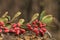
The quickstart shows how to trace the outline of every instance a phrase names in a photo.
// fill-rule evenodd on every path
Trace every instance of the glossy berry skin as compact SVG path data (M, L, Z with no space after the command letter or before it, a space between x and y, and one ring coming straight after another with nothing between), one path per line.
M4 31L5 33L9 32L8 28L6 27L4 27Z
M19 35L20 33L20 28L18 27L17 27L13 28L13 29L16 35Z
M2 29L5 27L1 26L0 27Z
M8 30L8 28L6 27L4 27L4 30Z
M44 31L42 32L46 32L46 28L40 28Z
M41 28L46 26L47 25L41 22L39 22L39 27Z
M0 29L0 34L2 31L2 29Z
M42 27L42 22L39 22L39 27L42 28L43 26Z
M18 25L14 23L15 24L12 24L13 29L14 28Z
M36 25L36 22L34 21L31 23L34 25Z
M27 28L30 30L32 30L33 29L30 24L27 24Z
M0 26L3 26L4 24L4 22L0 21Z
M8 30L4 30L5 33L8 33L10 31Z
M30 30L34 29L32 27L28 27L29 31Z
M14 29L10 29L9 32L11 32L15 33L15 30Z
M27 27L31 26L28 22L26 26L29 26Z
M20 30L15 30L16 35L19 35L20 34Z
M38 28L38 25L34 25L34 28Z
M35 21L37 24L39 22L37 18Z
M34 27L33 32L36 32L34 33L38 36L39 35L39 31L36 27L35 29Z
M20 23L17 23L17 26L20 27L21 26Z
M30 30L34 29L30 26L27 28Z
M20 28L19 27L15 27L14 30L20 30Z
M20 29L20 30L23 35L26 31L24 29Z
M42 37L44 34L44 33L42 29L39 30L39 31Z

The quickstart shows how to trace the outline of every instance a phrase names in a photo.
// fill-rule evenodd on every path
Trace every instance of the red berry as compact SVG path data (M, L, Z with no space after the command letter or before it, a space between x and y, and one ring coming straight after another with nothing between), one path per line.
M9 33L10 32L15 32L15 30L14 29L10 29Z
M30 30L34 29L32 27L28 27L29 31Z
M26 31L24 29L20 29L20 30L23 35Z
M5 33L9 32L8 28L6 27L4 27L4 32L7 32Z
M9 30L4 30L5 33L9 32Z
M0 29L0 34L2 31L2 29Z
M16 30L16 34L19 35L20 34L20 30Z
M38 28L38 25L34 25L34 28Z
M29 31L30 30L34 29L32 27L28 27Z
M35 28L34 27L33 32L37 32L38 30L39 29Z
M44 31L42 32L46 32L46 28L40 28Z
M0 21L0 25L2 25L3 27L4 23L5 22Z
M37 18L35 21L37 24L39 22Z
M43 30L40 29L39 31L42 37L44 34Z
M43 33L43 30L42 29L38 30L42 33Z
M14 30L20 30L20 28L19 27L15 27Z
M32 30L33 29L30 24L27 24L27 28L30 30Z
M36 22L34 21L31 23L34 25L36 25Z
M40 27L45 27L47 25L44 23L40 22L39 25L40 23Z
M28 22L26 26L29 27L31 26Z
M17 26L20 27L21 26L20 23L17 23Z
M41 22L39 22L39 27L41 28L46 26L47 25Z
M8 30L8 28L6 27L4 27L4 30Z
M33 31L34 32L37 34L35 35L39 35L39 30L36 28L34 28Z
M42 28L42 22L39 22L39 27Z
M11 25L13 26L12 27L14 28L18 25L15 23Z
M0 28L5 28L2 26L0 26Z
M20 28L19 27L15 27L14 29L16 34L19 35L20 33Z

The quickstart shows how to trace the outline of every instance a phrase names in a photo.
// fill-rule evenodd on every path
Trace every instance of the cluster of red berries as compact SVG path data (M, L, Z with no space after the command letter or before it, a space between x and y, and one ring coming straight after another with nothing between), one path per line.
M36 20L32 22L32 24L27 23L29 24L27 24L27 28L32 31L38 36L40 33L42 37L46 31L46 30L45 26L47 25L37 20Z
M26 32L25 29L22 29L20 24L19 23L15 23L11 25L13 26L12 27L9 32L14 33L17 35L22 34L24 34Z
M5 26L4 22L0 21L0 33L4 32L5 33L9 32L8 28Z
M21 26L18 22L17 24L15 23L10 26L12 26L11 29L9 29L5 26L4 22L1 21L0 24L0 33L15 33L17 35L26 33L25 32L25 30L19 27Z
M5 26L4 22L0 21L0 33L15 33L16 35L25 34L26 31L23 27L22 29L20 23L14 23L12 24L10 29L9 29ZM37 18L36 20L31 23L32 24L28 23L26 24L28 25L26 25L28 29L29 30L33 32L38 36L39 35L43 36L46 31L46 28L44 27L47 25L39 21L38 20Z

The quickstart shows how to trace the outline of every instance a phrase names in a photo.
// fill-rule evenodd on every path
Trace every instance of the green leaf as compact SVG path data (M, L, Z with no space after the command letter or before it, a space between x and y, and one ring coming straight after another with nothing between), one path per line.
M8 19L6 18L0 18L0 21L3 21L4 23L8 22Z
M7 24L9 23L5 24L5 25L9 30L11 28L11 24Z
M40 13L35 13L32 17L29 23L31 23L36 19L38 18L39 14Z
M20 19L18 23L20 23L20 25L24 25L23 24L25 20L24 19Z
M12 18L9 16L5 17L9 20Z
M24 25L22 26L20 27L24 29L28 28Z
M41 21L44 23L49 24L51 23L53 19L52 15L46 15L48 16L44 16Z
M46 16L45 10L44 9L40 15L40 19L41 21L43 17Z

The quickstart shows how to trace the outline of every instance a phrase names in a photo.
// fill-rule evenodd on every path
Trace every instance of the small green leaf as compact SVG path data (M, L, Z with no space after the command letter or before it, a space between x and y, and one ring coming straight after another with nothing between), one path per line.
M21 27L21 28L26 29L28 28L24 25L22 26Z
M25 20L24 19L20 19L18 23L20 23L20 25L24 25L23 24Z
M8 19L6 18L0 18L0 21L4 21L2 22L7 23L8 21Z
M52 15L46 15L48 16L44 16L41 21L44 23L49 24L51 23L53 19Z
M9 16L5 17L9 20L12 18Z
M11 24L7 24L9 23L5 24L5 25L9 30L11 28Z
M45 10L41 12L43 13L40 14L40 19L41 21L43 17L46 16Z
M31 23L36 19L38 18L39 14L40 13L35 13L32 17L29 23Z

